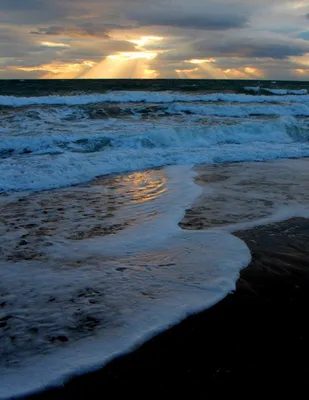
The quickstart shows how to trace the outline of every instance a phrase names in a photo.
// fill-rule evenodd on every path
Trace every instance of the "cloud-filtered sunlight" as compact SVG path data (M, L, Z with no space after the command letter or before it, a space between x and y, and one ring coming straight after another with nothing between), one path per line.
M104 60L100 62L84 74L81 75L80 78L103 78L107 79L116 78L156 78L156 71L150 69L148 62L157 57L157 52L149 51L144 50L143 46L149 43L162 40L162 38L154 37L142 37L139 39L131 39L130 42L136 44L136 51L132 52L121 52L107 56Z
M66 0L53 2L30 0L23 9L16 0L12 0L10 8L6 2L0 6L0 15L4 16L0 32L1 53L0 68L0 78L169 78L179 77L202 78L243 79L309 79L309 2L292 0L261 1L255 5L249 0L230 1L226 0L193 0L189 3L183 0L162 1L159 6L147 0L142 3L131 0L96 0L72 2Z
M70 45L63 43L52 42L44 41L45 42L41 42L41 45L46 47L57 48L70 48Z

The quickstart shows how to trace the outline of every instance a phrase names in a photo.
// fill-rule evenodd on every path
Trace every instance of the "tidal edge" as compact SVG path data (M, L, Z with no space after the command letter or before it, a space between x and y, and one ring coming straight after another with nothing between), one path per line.
M271 389L281 393L291 388L294 392L309 388L309 328L307 320L309 309L309 220L304 218L294 218L289 220L234 233L238 237L245 241L252 253L252 261L249 266L241 271L236 286L236 290L214 306L200 313L190 316L180 323L161 333L131 352L115 359L100 370L72 378L61 387L55 388L27 397L28 400L100 399L120 396L142 398L172 394L172 398L188 394L197 398L212 398L224 393L250 396L261 391L265 393Z

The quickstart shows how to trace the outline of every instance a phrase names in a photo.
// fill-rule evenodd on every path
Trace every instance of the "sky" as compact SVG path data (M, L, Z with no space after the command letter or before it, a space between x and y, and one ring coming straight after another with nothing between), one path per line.
M185 78L309 80L309 0L300 1L292 0L147 0L0 0L0 79L16 78L20 79L45 78Z

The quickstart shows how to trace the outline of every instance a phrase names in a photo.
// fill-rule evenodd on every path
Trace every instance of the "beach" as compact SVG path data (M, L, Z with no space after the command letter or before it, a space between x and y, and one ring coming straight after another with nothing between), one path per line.
M182 320L186 316L215 304L234 288L239 269L247 265L251 257L247 246L239 239L226 232L181 229L178 225L186 207L203 191L194 181L195 172L189 167L178 166L101 178L84 185L54 190L3 196L1 200L2 226L0 267L2 272L0 289L1 301L1 398L26 395L55 385L60 385L70 377L94 370Z
M308 279L307 271L309 206L308 167L309 97L306 85L255 81L248 88L242 81L203 83L200 89L183 87L184 82L170 82L164 90L164 82L127 82L125 89L120 83L102 82L96 91L92 83L83 82L58 84L26 81L0 95L1 129L0 162L0 332L0 399L33 397L52 398L88 398L90 392L101 398L109 393L142 396L150 392L164 397L167 390L179 395L185 392L195 397L206 396L213 390L222 391L250 386L254 388L304 386L306 382L307 333L306 326Z
M241 271L236 290L210 309L189 317L179 324L158 335L131 353L118 358L99 371L72 379L63 386L29 398L30 399L84 399L90 395L102 399L106 394L134 396L141 398L147 393L164 396L167 392L174 395L189 394L203 398L214 393L232 393L236 390L242 397L244 389L256 392L272 389L279 393L292 388L296 393L308 387L308 367L307 367L309 335L306 317L308 311L309 289L309 261L308 257L309 219L295 218L283 222L271 224L245 231L240 231L235 234L246 242L252 253L252 262L248 267Z
M270 387L280 392L295 387L304 389L307 385L308 332L306 319L309 296L309 261L308 257L309 219L297 216L285 219L283 215L305 212L300 206L306 199L306 191L302 190L299 208L290 209L288 195L285 204L283 197L286 187L281 184L280 175L286 181L290 171L290 191L293 191L292 179L296 187L308 163L307 159L297 160L223 165L212 167L205 165L197 167L195 181L203 190L185 213L179 224L184 232L189 232L225 231L242 240L250 250L252 259L249 265L241 270L234 289L216 304L201 312L191 314L179 323L171 323L169 327L159 330L153 337L142 339L107 363L103 368L95 368L74 377L67 377L54 388L32 395L28 399L85 399L91 393L99 398L110 392L114 395L133 395L141 398L150 387L151 393L161 396L168 392L179 395L186 393L197 396L206 396L210 393L227 393L232 389L255 387L259 390L265 390ZM269 188L273 198L281 197L281 211L270 213L270 209L257 207L257 191L260 201L266 202ZM80 329L74 330L81 335L88 323L89 327L86 337L96 336L96 326L102 330L99 319L80 321ZM246 176L255 177L237 197L230 186L235 187L235 175L241 182ZM100 294L83 293L83 297L90 298L102 305L105 299L99 300ZM208 270L207 259L198 258L202 268ZM69 341L80 338L73 331ZM113 211L118 215L123 203ZM223 209L223 202L234 206ZM242 201L242 207L237 208L237 201ZM60 342L59 336L52 343ZM263 180L259 182L259 175L263 175ZM243 215L239 223L239 211ZM104 241L101 231L98 236ZM243 205L245 197L247 210ZM197 251L201 252L202 248L197 246ZM245 229L236 229L241 226Z
M0 400L151 400L284 399L297 400L309 396L309 106L309 0L158 0L0 0Z

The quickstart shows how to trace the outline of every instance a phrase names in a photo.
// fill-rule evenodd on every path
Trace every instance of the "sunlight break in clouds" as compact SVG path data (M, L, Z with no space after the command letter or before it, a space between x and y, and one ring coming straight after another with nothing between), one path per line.
M211 59L197 59L185 60L185 62L195 64L213 63L214 63L217 61L213 58L209 58Z
M215 60L210 61L208 60L189 60L188 62L197 65L195 68L189 69L176 69L175 71L179 78L200 79L206 78L217 79L259 79L264 77L263 72L257 68L250 67L232 68L223 69L215 65Z
M103 78L107 79L122 78L157 78L157 72L149 67L149 61L155 59L157 56L158 52L154 51L148 51L144 48L146 44L157 42L162 40L162 37L144 36L138 39L130 39L129 42L136 44L136 51L132 52L121 52L107 56L106 58L84 74L79 77L82 78Z
M92 68L95 63L91 61L87 60L80 63L57 63L45 64L37 66L25 67L19 66L14 67L10 67L11 70L26 71L24 72L41 71L46 73L41 77L44 79L55 79L53 78L62 79L73 79L79 77L80 74L84 72L85 68Z
M8 0L0 2L0 15L4 17L4 22L0 29L0 78L9 79L22 78L156 78L172 78L185 75L196 78L253 79L298 79L307 80L309 76L309 0L278 0L253 2L248 0L163 0L159 2L134 0L57 1L43 0L28 0L26 8L20 0Z
M141 50L143 50L145 46L145 45L150 44L155 42L159 42L163 40L163 38L162 37L154 36L142 36L141 38L137 39L132 39L128 41L136 45L136 49Z
M56 48L70 48L70 45L63 43L53 42L43 41L45 42L41 42L40 44L45 47Z
M191 69L176 69L175 71L179 77L179 78L184 79L188 79L193 78L194 80L195 76L196 78L195 73L198 72L198 68L195 68Z

